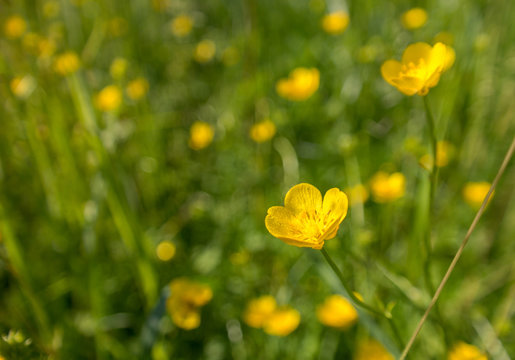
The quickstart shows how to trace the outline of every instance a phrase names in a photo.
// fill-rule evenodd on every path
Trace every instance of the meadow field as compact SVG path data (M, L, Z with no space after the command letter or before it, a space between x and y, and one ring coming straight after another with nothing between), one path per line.
M346 1L342 0L0 0L0 359L196 359L369 360L418 359L477 360L515 358L515 165L510 161L515 136L515 3L509 0ZM422 324L421 320L454 258L454 265Z

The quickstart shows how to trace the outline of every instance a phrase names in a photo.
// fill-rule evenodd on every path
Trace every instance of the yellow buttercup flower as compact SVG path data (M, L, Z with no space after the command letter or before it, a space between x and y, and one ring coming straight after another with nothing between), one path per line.
M266 333L270 335L279 336L284 336L288 335L295 330L298 326L300 322L300 313L296 310L288 306L278 308L268 317L267 321L263 324L263 328Z
M257 328L262 328L271 315L276 309L277 305L276 301L274 297L269 295L265 295L255 299L251 300L248 304L244 313L243 318L246 324L252 327Z
M450 360L488 360L487 356L480 351L476 346L468 344L464 342L456 343L448 354L447 359Z
M14 39L20 38L24 33L26 31L27 25L26 21L22 17L18 15L11 15L6 21L4 25L4 32L7 38Z
M212 142L214 135L214 130L211 125L205 122L197 121L191 126L190 130L190 134L189 145L192 149L196 150L200 150L208 146Z
M420 8L412 8L402 14L401 18L401 22L404 27L411 30L419 28L425 25L428 17L427 13L424 9Z
M250 138L257 143L262 143L267 141L271 139L275 135L276 131L276 127L274 123L268 119L259 122L253 125L250 130Z
M144 97L147 93L149 88L149 84L147 80L143 77L139 77L128 84L126 90L128 97L132 99L133 100L138 100Z
M390 175L382 171L378 171L372 178L370 182L371 191L375 201L379 203L385 203L393 201L400 198L404 196L405 192L406 182L405 176L399 172L394 173Z
M394 360L394 357L378 342L372 339L366 339L368 340L361 341L358 345L354 356L354 360Z
M283 98L294 101L302 101L307 99L312 96L319 86L320 76L319 71L315 68L296 68L290 73L288 78L284 78L279 80L276 85L276 91Z
M209 302L212 298L213 294L211 289L209 286L193 282L185 278L179 278L173 280L170 285L171 294L167 301L166 306L174 324L182 329L189 330L199 327L201 321L200 312L200 308Z
M358 314L356 310L353 306L347 299L340 295L334 295L329 296L325 299L324 303L318 306L316 313L318 320L324 325L340 329L346 329L353 325L358 320Z
M268 209L268 213L265 219L265 224L268 230L273 236L278 238L288 244L300 247L310 247L314 249L321 249L325 241L335 237L339 228L340 224L347 215L348 205L347 195L335 187L327 191L323 199L319 190L312 185L305 183L301 183L291 188L285 196L285 206L274 206Z
M202 63L206 63L210 61L214 56L216 51L216 46L214 42L210 40L202 40L202 41L198 43L195 49L194 54L194 58L197 62Z
M322 27L324 31L330 34L339 34L345 31L349 23L349 16L346 12L342 11L338 11L327 14L323 17L322 22Z
M170 28L173 34L177 37L184 37L188 35L191 31L193 27L193 20L190 16L186 15L179 15L173 19L170 25Z
M384 62L381 68L381 72L384 79L404 94L410 96L416 94L423 96L428 93L429 89L437 85L439 81L441 74L453 65L455 58L455 53L453 49L441 43L437 43L432 47L428 44L420 42L409 45L404 51L401 62L394 60L388 60Z
M354 186L346 189L345 190L346 194L348 195L349 201L350 206L352 206L365 203L368 199L369 197L369 193L366 187L362 184L358 184Z
M159 260L164 261L168 261L172 259L175 255L176 251L176 246L170 241L163 241L158 244L158 245L156 249L156 254Z
M102 111L112 111L117 109L121 105L122 101L122 93L119 87L115 85L108 85L101 90L97 95L95 99L95 104L98 109Z
M73 73L77 71L80 67L80 61L76 53L72 52L73 51L69 51L62 54L57 57L54 63L54 69L59 75L65 76Z
M490 182L468 182L463 189L463 198L471 207L475 209L479 209L481 205L491 186ZM493 193L489 200L489 201L493 198Z

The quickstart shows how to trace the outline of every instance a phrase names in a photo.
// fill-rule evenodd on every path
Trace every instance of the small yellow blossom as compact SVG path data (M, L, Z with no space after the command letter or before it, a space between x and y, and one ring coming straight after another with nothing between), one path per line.
M170 25L170 28L173 35L180 38L183 37L187 36L191 31L193 27L193 20L190 16L186 15L183 14L178 16L173 19Z
M468 182L463 189L463 197L466 202L474 209L479 209L481 205L491 186L490 182ZM490 201L494 195L493 193L489 200Z
M97 95L95 99L95 104L98 109L102 111L112 111L117 109L121 105L122 101L122 93L119 87L115 85L108 85L101 90Z
M143 77L139 77L128 84L126 90L128 97L132 99L133 100L138 100L144 97L147 93L149 88L149 84L147 80Z
M206 63L210 61L214 56L216 51L216 47L215 43L211 40L201 40L203 41L199 42L195 48L194 54L194 58L197 62L202 63Z
M353 358L355 360L394 360L394 357L378 342L372 339L368 339L360 342L357 347L356 352Z
M13 15L6 19L4 26L4 32L7 38L14 39L20 38L25 32L27 27L27 23L21 16L17 15Z
M439 81L441 74L453 65L455 58L455 53L452 48L441 43L437 43L432 47L428 44L419 42L409 45L404 51L401 62L394 60L387 60L381 67L381 72L384 79L404 94L410 96L416 94L423 96L427 94L429 89L437 85Z
M344 330L353 325L358 320L358 314L356 310L350 302L342 296L334 294L325 299L324 303L318 306L316 313L318 320L324 325Z
M205 122L197 121L191 126L190 130L190 134L189 145L192 149L196 150L200 150L208 146L212 142L214 135L214 131L213 127L209 124Z
M450 143L446 141L439 141L437 144L437 156L436 167L443 167L447 166L454 153L454 146ZM426 154L421 157L419 161L422 166L428 170L432 169L433 163L433 158L430 154Z
M278 238L288 244L300 247L310 247L314 249L321 249L325 241L335 237L341 223L347 215L348 205L347 195L335 187L327 191L323 199L319 190L312 185L305 183L301 183L291 188L285 196L285 206L274 206L268 209L267 215L265 219L265 224L268 230L273 236Z
M121 79L125 76L128 66L128 62L125 58L117 57L112 62L109 69L111 77L117 80Z
M262 143L267 141L271 139L275 135L276 131L276 127L274 123L268 119L259 122L253 125L250 130L250 137L257 143Z
M390 175L382 171L378 171L371 179L370 184L371 191L375 201L379 203L385 203L390 202L403 197L405 193L406 181L405 177L402 173L398 172L394 173Z
M411 30L419 28L425 25L428 17L427 13L424 9L420 8L412 8L402 14L401 18L401 22L403 26L407 29Z
M283 98L294 101L302 101L307 99L312 96L319 86L320 76L318 69L314 68L296 68L290 73L288 78L284 78L279 80L276 85L276 91Z
M79 69L80 65L80 61L76 53L69 51L57 56L57 57L54 63L54 69L59 75L65 76L71 74L75 72Z
M296 310L288 306L278 308L272 313L264 324L263 328L266 333L270 335L279 336L287 336L297 328L300 322L300 313Z
M327 14L323 17L322 22L322 27L324 31L330 34L339 34L345 31L349 23L349 16L346 12L342 11L338 11Z
M362 184L358 184L345 190L346 194L348 195L349 201L350 206L352 206L365 203L367 201L369 197L369 193L366 187Z
M156 249L156 254L159 260L164 261L168 261L172 259L175 255L176 251L176 246L170 241L163 241L158 244L158 245Z
M34 90L36 86L36 83L33 77L29 75L22 77L16 77L11 80L10 85L11 90L14 95L19 98L24 99L28 97Z
M170 285L170 290L171 294L167 301L166 306L174 324L182 329L189 330L199 327L201 321L200 314L200 308L209 302L213 296L211 288L209 286L193 282L185 278L179 278L173 280Z
M460 342L455 344L448 354L447 359L450 360L488 360L487 356L480 351L476 346L468 344L464 342Z
M265 295L258 298L251 300L248 304L244 313L243 318L246 324L252 327L257 328L262 328L272 313L276 310L277 306L276 300L273 296Z

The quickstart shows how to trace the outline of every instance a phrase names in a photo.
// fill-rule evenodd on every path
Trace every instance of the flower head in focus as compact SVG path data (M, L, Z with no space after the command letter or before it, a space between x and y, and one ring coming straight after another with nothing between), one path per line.
M342 11L337 11L328 14L323 17L322 22L322 27L324 31L330 34L336 35L344 32L347 27L349 23L349 16L346 12Z
M324 325L343 330L348 328L356 322L358 318L358 313L354 307L347 299L340 295L335 294L327 297L323 303L317 307L316 315L319 321Z
M190 148L196 150L200 150L208 146L212 142L214 135L214 130L210 124L201 121L197 121L191 126L190 131L190 135L189 144Z
M319 86L320 76L318 69L314 68L304 68L300 67L295 69L290 73L288 78L280 79L276 84L276 90L279 95L284 98L293 101L302 101L307 99L312 96Z
M267 141L271 139L275 135L276 131L276 126L270 119L265 119L253 125L250 130L250 138L257 143L262 143Z
M406 181L405 177L402 173L398 172L391 174L386 173L381 170L374 175L370 181L370 186L373 197L376 202L381 203L385 203L393 201L403 197L405 193Z
M98 109L105 112L112 111L118 109L122 102L122 93L119 87L115 85L108 85L101 90L96 96L95 100L95 104Z
M427 21L428 16L426 11L422 8L416 7L418 8L413 8L403 13L401 17L401 23L406 29L413 30L424 26Z
M54 66L54 70L59 74L63 76L69 75L77 71L80 67L80 62L79 58L75 52L69 51L60 55L55 59Z
M170 285L171 294L166 303L166 306L174 324L182 329L189 330L199 327L201 321L200 314L200 308L209 302L213 295L212 291L210 287L199 283L193 282L185 278L179 278L173 280Z
M25 20L21 16L17 15L12 15L5 21L4 26L4 32L7 38L12 39L16 39L21 37L25 32L27 28L27 24Z
M416 94L423 96L428 94L429 89L438 84L441 74L453 65L455 58L455 53L452 48L442 43L437 43L432 47L428 43L419 42L410 45L405 49L401 61L393 60L387 60L381 67L381 72L384 79L404 94L410 96Z
M300 247L310 247L314 249L321 249L325 241L334 238L336 235L340 224L346 216L348 208L348 202L347 195L335 187L327 191L323 199L319 190L312 185L305 183L301 183L291 188L285 196L285 206L274 206L268 209L267 215L265 219L265 224L269 232L276 237L288 244Z
M488 360L487 356L480 351L476 346L468 344L464 342L459 342L453 346L453 347L449 352L447 358L449 360Z
M463 191L463 197L469 206L475 209L479 209L481 205L491 186L490 182L469 182L464 186ZM489 200L489 201L493 198L493 193Z
M355 360L394 360L394 358L380 343L375 340L371 339L367 339L359 343L357 347L356 352L353 358Z

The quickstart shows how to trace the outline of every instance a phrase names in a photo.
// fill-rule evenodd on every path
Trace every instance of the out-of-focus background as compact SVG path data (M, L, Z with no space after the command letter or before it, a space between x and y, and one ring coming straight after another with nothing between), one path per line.
M412 1L268 0L220 1L170 0L2 0L0 10L0 358L11 359L389 359L399 354L432 296L427 279L436 286L450 262L496 172L515 131L515 32L512 0L481 1L445 0ZM515 209L513 205L515 176L512 164L507 171L434 311L411 352L412 359L461 359L455 344L465 344L495 360L515 356ZM336 186L349 194L351 205L336 237L324 245L355 289L368 303L390 312L398 333L383 319L346 307L347 302L325 303L329 295L345 293L318 251L290 246L269 235L263 223L269 206L282 205L286 191L299 182L311 183L323 192ZM421 41L429 43L443 42L456 50L456 61L426 98L436 119L438 180L433 218L427 216L429 173L432 161L422 98L405 96L381 79L380 66L386 59L399 59L408 44ZM427 266L424 239L431 227L432 253ZM334 325L323 316L324 305L344 322ZM387 180L395 173L400 182Z

